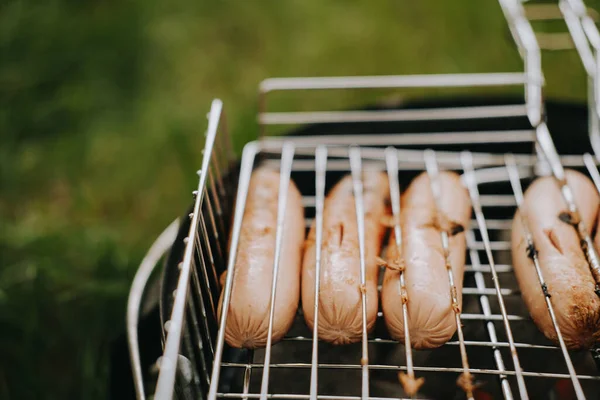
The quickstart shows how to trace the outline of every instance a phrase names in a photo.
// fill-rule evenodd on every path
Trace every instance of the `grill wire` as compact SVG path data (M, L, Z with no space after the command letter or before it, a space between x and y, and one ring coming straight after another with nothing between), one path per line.
M373 134L357 136L265 137L245 145L239 168L234 167L235 160L219 99L214 101L209 114L204 155L182 260L179 264L178 280L163 327L164 355L157 360L158 378L153 398L236 399L326 399L479 398L484 392L497 398L546 398L555 392L557 382L569 381L576 398L600 398L600 377L594 357L598 350L568 352L558 331L559 346L550 343L534 326L521 299L511 265L510 231L515 209L522 204L524 187L536 176L553 174L561 188L567 209L576 212L573 195L564 181L564 167L575 168L589 175L600 193L600 178L595 155L558 155L543 119L541 59L535 36L518 1L500 0L500 4L525 63L525 73L441 75L392 77L269 79L261 83L261 111L258 119L263 134L268 126L313 123L442 120L528 117L532 130L405 134L401 135ZM260 163L276 167L281 173L274 274L285 259L280 248L288 183L314 181L313 189L302 191L307 229L316 218L318 244L322 239L323 204L327 191L345 174L352 174L356 214L361 260L361 283L365 281L364 237L361 171L372 166L388 172L396 245L400 246L400 195L412 176L424 171L430 176L432 194L439 200L436 178L440 169L459 172L471 198L474 218L466 231L467 250L462 309L456 309L457 334L438 350L411 350L407 322L405 343L389 339L379 311L374 332L366 334L366 294L362 292L363 342L344 346L333 346L316 340L319 301L315 301L315 325L312 332L305 326L300 307L294 325L282 342L272 345L270 334L266 349L242 350L228 348L224 340L227 312L216 315L217 303L222 290L225 312L230 301L237 249L252 168ZM388 111L329 111L281 113L265 112L267 93L278 90L315 89L504 86L523 84L526 104ZM560 1L561 10L590 79L590 142L595 151L599 142L596 78L598 42L581 1ZM535 149L534 154L499 154L468 151L470 143L509 143ZM397 373L425 380L417 395L404 392ZM138 399L146 398L140 368L134 370ZM128 310L130 345L137 336L134 314ZM271 333L277 278L269 288L272 298L269 323ZM598 257L593 246L587 246L592 271L597 268ZM461 147L462 151L433 150L439 143ZM538 263L534 260L540 292L545 285ZM551 298L546 297L547 308L557 329ZM456 277L448 269L448 289L451 294ZM580 227L581 239L589 242L589 227ZM531 246L536 246L525 222L523 226ZM593 51L588 54L582 40L588 40ZM448 237L442 233L440 240L446 250ZM405 322L408 310L400 295ZM317 245L317 277L321 246ZM400 288L408 284L401 273ZM221 282L220 275L227 269L226 281ZM233 169L240 175L225 173Z
M498 378L504 398L513 398L513 391L519 393L519 398L527 398L528 389L544 386L533 379L570 379L581 398L585 398L580 381L600 394L600 378L588 352L585 366L579 359L577 372L568 351L543 339L530 320L520 298L510 264L510 227L517 202L521 199L520 192L515 196L511 188L532 175L531 169L536 161L534 156L529 157L530 165L518 169L512 155L507 155L505 164L492 164L484 168L473 169L473 157L468 151L456 156L456 164L464 165L462 172L472 200L475 218L467 232L468 261L463 292L465 311L460 314L465 338L459 334L444 346L443 352L456 353L451 356L437 356L438 350L413 352L403 344L390 339L379 329L366 337L367 347L346 346L343 357L338 358L340 350L315 340L303 323L300 310L297 322L288 336L270 351L255 350L249 363L224 360L216 370L237 369L245 371L241 392L217 393L217 384L213 385L216 397L233 398L258 398L263 397L301 399L317 394L317 382L330 374L338 379L336 374L349 375L348 370L356 372L354 379L361 383L359 391L354 393L319 393L319 397L333 399L366 397L375 398L397 398L401 390L400 383L394 388L396 395L379 396L363 391L377 386L377 378L372 378L364 385L361 376L370 372L409 372L410 358L417 360L411 367L417 378L431 372L449 374L452 381L465 371L491 384L490 376ZM320 180L343 172L343 168L323 171L325 147L317 147L313 171L304 166L299 170L291 170L292 179L306 179L307 171L321 178L315 179L317 192L303 196L306 213L321 218L325 186ZM378 150L382 160L371 159L371 164L394 165L387 160L395 156L404 155L403 150ZM257 145L242 161L242 169L251 170L260 151ZM286 392L270 391L265 386L265 376L271 376L271 387L285 380ZM278 164L277 150L270 146L270 156L264 163ZM360 181L355 181L356 202L362 202ZM528 352L526 368L522 368L519 353ZM489 184L494 184L494 194L480 194ZM484 217L488 209L501 216L491 219ZM412 167L403 168L401 161L396 172L412 171ZM427 360L433 358L445 361L441 366ZM347 160L347 164L353 164L355 173L361 164ZM361 149L354 146L347 154L356 154ZM399 210L398 197L394 196L393 207ZM504 192L497 192L497 183L503 183ZM485 347L490 351L484 356L478 352ZM597 173L596 165L592 164L590 175ZM460 351L461 347L465 348L462 365ZM270 375L265 374L265 364L271 370ZM306 222L307 228L313 221L309 217ZM307 360L303 355L318 355ZM365 364L365 359L378 361ZM428 157L435 157L435 153L430 151ZM399 358L404 351L405 361ZM485 334L480 328L485 323ZM581 157L580 168L585 164ZM394 355L384 355L389 350Z

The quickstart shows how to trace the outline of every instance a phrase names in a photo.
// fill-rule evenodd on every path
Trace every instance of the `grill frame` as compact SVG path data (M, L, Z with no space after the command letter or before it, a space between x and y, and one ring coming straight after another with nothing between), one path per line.
M489 196L484 194L483 200L485 208L492 203L494 207L501 206L506 206L511 204L506 197L497 201L498 197ZM564 165L574 166L578 165L580 168L582 165L581 156L573 155L569 156L561 157ZM488 157L482 154L482 157L475 157L476 162L480 159L479 163L490 165L497 164L502 161L502 157L498 158L496 154L492 157ZM417 150L404 150L400 149L399 152L403 155L407 155L409 160L412 157L416 158L423 151ZM467 321L477 321L486 320L481 315L471 314L463 314L463 318ZM440 165L445 166L449 164L452 167L456 168L457 162L453 163L449 162L452 153L447 153L440 161ZM507 247L506 245L499 242L493 242L494 251L505 251ZM270 143L264 146L271 149L276 146L282 147L281 146L283 142L277 139L275 142L268 142ZM314 205L314 197L305 197L305 206L310 207ZM497 223L501 221L492 220L490 222L492 227L506 227L507 223ZM236 365L236 368L247 367L246 363L242 361L237 363L233 362L228 365L232 366ZM509 273L509 266L505 265L499 265L500 273ZM487 371L481 371L473 368L472 372L479 374L483 373L498 374L497 372ZM488 344L480 343L473 343L468 341L467 346L475 346L484 347ZM471 295L468 289L465 293L466 296L475 296L482 293L480 291L473 291ZM480 241L479 243L474 246L476 251L480 252L483 248ZM533 160L532 156L521 156L518 161L523 162L526 158ZM431 368L421 366L416 368L419 371L426 371ZM493 292L490 290L486 290L484 294L488 297L493 296ZM171 254L174 255L181 254L181 247L177 250L173 250ZM466 273L480 272L476 269L468 268ZM407 163L406 168L417 168L414 164ZM188 233L188 229L184 226L180 232ZM494 315L491 319L492 321L497 320L501 317ZM457 342L453 341L448 344L450 346L456 346ZM522 348L527 346L521 344L517 344L517 348ZM506 347L506 343L500 343L498 347ZM234 397L232 393L222 396L225 397ZM268 150L272 156L277 154L272 150ZM521 317L516 317L510 321L524 319ZM252 366L256 370L258 366L255 362ZM375 369L383 369L386 367L376 366ZM260 160L263 162L269 162L268 158ZM385 343L386 339L376 341L381 343ZM481 272L485 273L486 267L481 268ZM383 166L383 161L379 159L378 163ZM179 242L184 235L180 234ZM288 342L294 338L287 338ZM248 398L254 398L251 394ZM286 398L286 396L277 396L279 397ZM264 141L261 143L266 143L269 141ZM510 376L511 372L506 373ZM453 157L457 157L455 153ZM165 268L165 272L169 269ZM170 271L174 271L172 267ZM297 366L293 368L300 368ZM423 161L420 162L424 165ZM487 269L489 272L489 267ZM331 398L336 398L335 396Z
M217 261L217 254L232 267L234 260L229 254L225 237L233 209L233 193L237 191L237 205L245 198L240 189L249 178L248 156L259 148L266 153L276 153L292 142L297 155L304 156L314 154L315 149L305 143L310 139L292 134L281 137L265 136L266 126L271 124L338 123L359 123L363 122L441 120L502 118L526 117L531 125L530 136L521 142L531 145L534 155L517 154L518 162L534 169L534 175L552 174L559 179L563 166L585 167L580 155L558 156L544 120L541 90L543 79L540 57L534 34L519 4L506 0L500 2L515 41L524 58L526 70L524 74L478 74L387 77L270 79L260 85L260 110L258 120L261 137L245 146L240 165L236 164L227 131L218 135L219 129L226 130L221 100L214 100L208 119L207 140L190 222L187 233L181 273L165 266L162 279L161 314L165 354L157 363L159 371L155 397L169 399L177 392L180 397L206 398L315 398L316 391L306 395L269 394L264 389L259 393L222 393L214 382L220 368L212 367L212 377L208 376L209 364L198 359L207 352L219 360L225 351L233 359L243 357L242 353L223 347L222 330L207 320L210 312L203 303L207 300L215 304L215 293L219 292L218 275L224 264ZM380 110L278 114L266 112L266 95L275 90L368 88L385 87L416 87L480 86L485 84L493 86L500 84L524 84L525 102L519 105L495 105L478 108L457 107L447 110L439 108L394 111ZM361 147L361 155L375 155L383 152L376 146L397 145L399 155L409 160L403 167L411 169L423 163L423 148L438 148L439 135L418 133L411 138L407 135L397 135L398 145L391 136L368 134L367 146ZM482 166L497 165L504 154L473 152L476 174ZM452 169L461 164L456 152L442 152L438 158L440 167ZM339 146L340 136L319 136L320 143L329 142L328 149L344 152L351 138L341 138L348 143ZM464 149L470 147L464 140L479 137L481 132L462 135L454 132L444 134ZM465 369L476 374L519 376L518 369L502 371L499 366L496 371L473 368ZM501 379L504 398L512 398L512 392L521 392L521 398L527 398L522 385L514 386ZM485 320L487 326L499 317L478 314L462 313L462 321ZM596 131L591 128L596 117L593 89L590 98L590 138L593 147ZM477 296L488 301L493 292L485 284L465 296ZM493 133L488 131L484 143L497 143L506 138L507 131ZM134 371L138 398L145 398L140 369ZM257 363L234 363L228 366L247 370L259 368ZM383 398L370 396L363 386L362 396L318 396L322 398ZM490 337L489 345L494 349L510 347L510 342L496 342ZM469 249L477 254L487 246L475 243ZM414 370L441 372L434 367L417 366ZM176 277L178 289L173 293L169 278ZM483 342L466 341L468 346L489 346ZM135 324L128 324L130 339L135 336ZM215 329L219 335L214 353L212 339ZM393 366L371 365L371 370L388 369ZM577 376L584 380L600 380L599 376ZM350 367L368 370L368 366L353 363ZM506 243L495 245L500 247L489 251L505 251ZM574 1L563 3L563 9L573 8ZM496 298L503 298L503 290L496 288ZM444 369L448 372L462 372L464 368ZM473 274L484 274L483 269L475 267ZM372 157L379 164L383 161L381 155ZM289 368L302 368L301 363L293 363ZM530 371L523 371L525 377L536 376ZM520 142L518 131L514 133L514 142ZM136 354L132 352L132 364L137 365ZM132 310L127 316L132 322L135 318ZM371 343L386 343L384 337ZM508 201L489 196L487 200ZM516 348L526 348L525 344L516 343ZM180 354L189 359L181 364ZM171 249L170 260L178 253ZM242 175L236 187L237 172ZM445 346L457 346L455 340ZM517 317L503 322L521 320ZM524 175L533 174L529 168ZM229 273L227 284L232 285ZM544 375L549 379L557 375ZM300 172L292 168L292 174ZM495 177L499 171L489 175ZM341 162L339 168L345 170Z
M172 274L178 271L172 266L176 266L177 262L173 263L182 252L183 244L182 240L189 231L189 219L182 218L182 227L180 230L179 236L170 252L169 257L171 260L171 268L168 267L170 261L167 261L167 265L164 269L163 273L166 275L169 271ZM578 165L582 167L581 156L577 155L567 155L560 158L562 159L563 165L572 167ZM499 158L498 155L487 156L483 154L479 157L475 157L475 160L483 160L479 162L490 163L497 163L502 161L502 157ZM412 163L417 163L416 158L423 151L411 149L409 150L401 150L409 161L413 159ZM442 165L450 164L451 167L456 167L456 162L453 166L448 160L452 157L452 153L440 153L440 160ZM489 222L491 227L507 227L506 223L499 220L492 220L487 222ZM469 321L478 320L483 319L479 316L471 314L467 314L462 317ZM314 198L306 197L305 200L305 206L310 207L314 204ZM508 273L508 265L496 265L499 269L500 273ZM487 205L490 202L495 201L493 197L489 196L484 198L484 201ZM509 204L507 198L502 198L495 204ZM246 366L243 359L242 361L239 355L237 356L241 361L237 364ZM524 156L518 159L522 162L531 156ZM489 289L485 294L489 297L494 295ZM282 144L281 140L277 139L272 143L279 142L278 146ZM409 163L406 167L415 168L416 166ZM456 342L451 342L448 346L456 346ZM478 251L482 249L481 245L477 245L476 247ZM239 170L239 166L233 166L233 170ZM467 342L467 346L474 346L475 344ZM476 272L475 271L468 269L466 270L470 273ZM497 320L499 316L495 316L491 320ZM475 373L481 373L481 371L474 370ZM498 249L497 244L494 244L494 248ZM473 296L476 294L467 294L467 296ZM270 162L266 158L263 162ZM481 347L486 345L478 343ZM168 316L168 312L162 314ZM517 348L522 347L518 343ZM224 397L232 397L232 394ZM486 270L484 266L482 270ZM368 151L368 148L363 149ZM378 162L383 165L381 161ZM301 141L300 137L297 138ZM476 155L479 153L473 153Z

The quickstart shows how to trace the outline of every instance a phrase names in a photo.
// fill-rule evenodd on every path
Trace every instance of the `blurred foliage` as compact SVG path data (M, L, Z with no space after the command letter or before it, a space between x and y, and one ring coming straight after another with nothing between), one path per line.
M206 113L213 97L223 98L238 149L255 134L256 93L259 81L270 76L291 76L518 71L522 65L495 0L477 2L428 0L419 2L263 0L259 2L175 0L171 2L143 1L4 0L0 6L0 399L52 398L106 398L110 340L123 331L126 297L134 271L153 238L189 205L200 161ZM578 100L585 99L585 78L575 52L544 54L549 95ZM342 93L279 97L269 105L282 110L359 105L381 94L350 91ZM411 91L409 95L422 96L437 92Z

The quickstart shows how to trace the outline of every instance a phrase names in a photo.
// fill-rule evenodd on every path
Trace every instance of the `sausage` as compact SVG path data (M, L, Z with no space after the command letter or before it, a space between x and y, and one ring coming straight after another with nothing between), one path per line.
M249 185L248 195L241 228L230 301L225 330L225 339L230 346L238 348L253 348L264 347L267 341L271 298L271 287L273 279L278 206L278 197L280 176L279 172L260 166L252 174ZM300 273L305 232L304 221L304 212L301 194L291 179L288 190L276 291L272 335L272 343L281 339L291 327L298 308L300 287ZM220 296L217 315L221 315L223 292Z
M441 190L440 209L438 213L427 173L423 173L415 178L401 198L401 214L400 219L402 238L401 252L399 255L393 232L386 252L386 257L389 263L403 268L406 287L406 296L402 296L399 282L400 270L390 268L386 269L382 288L382 309L386 325L391 336L400 341L404 341L404 325L402 305L403 297L408 301L409 332L412 346L416 349L436 348L448 341L456 331L455 313L452 306L452 299L441 236L442 229L449 233L449 258L457 291L458 308L462 306L462 289L466 250L466 240L464 231L468 226L471 216L471 204L468 192L461 183L459 174L448 171L441 171L438 176Z
M567 205L562 197L557 183L553 177L542 177L535 180L525 192L522 208L528 223L528 228L532 235L540 266L562 335L569 349L588 348L600 339L600 299L594 291L595 282L592 276L575 227L568 220ZM557 337L545 301L543 292L531 258L531 251L528 247L522 223L521 212L517 210L512 227L512 254L514 270L523 299L534 322L543 334L549 339L557 344ZM592 228L595 221L600 200L593 184L585 175L573 170L566 170L567 182L573 192L580 216L588 230Z
M389 217L389 183L386 174L380 171L363 171L363 191L365 243L365 287L361 288L361 276L359 246L355 202L352 177L348 175L340 180L325 198L323 214L323 237L321 249L321 272L319 298L318 337L323 340L338 345L358 342L362 336L362 290L366 290L367 331L371 331L377 318L378 302L378 292L377 288L379 271L378 259L386 230L384 223L385 217ZM316 260L316 226L313 222L306 243L302 272L302 308L307 325L313 330L315 295Z

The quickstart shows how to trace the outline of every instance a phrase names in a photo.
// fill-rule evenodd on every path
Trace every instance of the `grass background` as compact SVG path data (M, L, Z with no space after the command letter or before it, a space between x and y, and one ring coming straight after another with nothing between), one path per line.
M347 1L287 0L236 1L78 0L5 0L0 3L0 399L94 399L107 397L108 351L111 339L124 330L125 304L131 279L144 253L157 234L189 205L200 161L206 113L214 96L223 99L237 148L256 135L257 86L261 79L273 76L444 73L515 71L523 68L496 0ZM585 101L586 77L575 52L543 53L548 97ZM272 103L273 110L310 109L326 104L331 108L358 106L382 93L349 92L300 98L284 96ZM564 25L536 24L536 30L564 30ZM411 96L433 95L433 91L410 91ZM598 8L600 1L586 2Z

